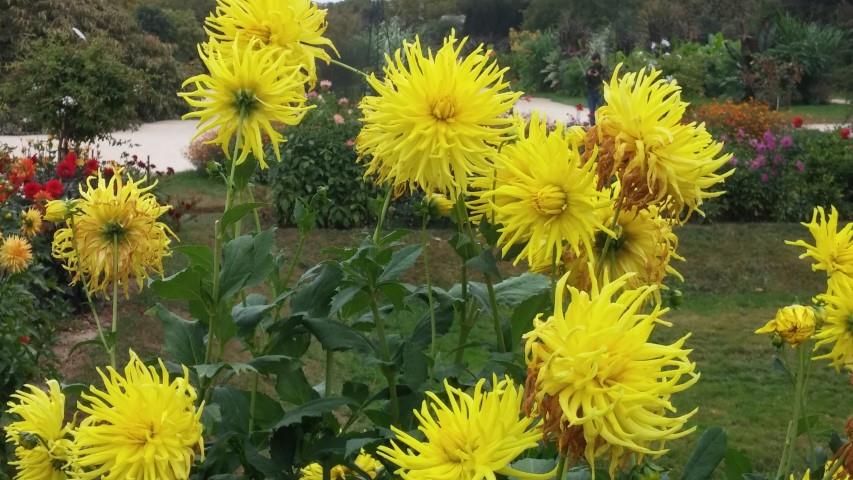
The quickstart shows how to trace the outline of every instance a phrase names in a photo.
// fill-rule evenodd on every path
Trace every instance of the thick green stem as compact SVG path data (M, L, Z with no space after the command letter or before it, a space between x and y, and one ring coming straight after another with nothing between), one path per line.
M217 309L219 293L219 270L221 242L220 222L218 219L214 225L214 230L215 234L214 239L212 285L212 292L214 305L213 309L209 312L208 341L204 361L205 364L209 364L213 359L213 346L215 342L215 330L214 326L216 322Z
M430 272L429 261L429 244L428 239L427 226L429 219L429 214L426 209L423 216L421 234L422 253L424 265L424 272L427 285L427 296L430 315L431 338L430 349L430 357L434 365L436 361L437 326L436 322L434 302L433 291Z
M460 366L464 360L465 346L468 336L472 327L468 325L468 310L469 300L468 277L467 263L466 259L462 258L460 273L460 283L461 287L462 303L460 323L460 333L456 350L455 363ZM456 200L455 206L457 215L457 226L460 237L465 234L465 223L468 217L465 209L464 202L461 195Z
M250 436L254 430L255 422L255 414L257 398L257 393L259 382L260 373L255 372L253 375L253 379L252 388L250 394L250 408L249 417L248 432Z
M391 365L391 358L384 326L384 320L380 314L375 292L371 292L370 299L370 307L372 312L377 334L377 338L380 348L380 353L385 364L382 368L382 372L386 379L388 384L391 407L391 412L392 422L397 425L399 418L399 401L396 389L397 384L396 379L396 374Z
M797 346L796 350L798 357L797 369L795 379L793 415L788 427L779 466L776 474L775 479L783 479L790 471L793 455L793 448L798 436L798 424L801 416L804 400L804 396L809 358L809 351L806 342Z
M389 208L392 195L392 189L393 188L389 187L385 197L383 205L381 209L377 224L374 232L373 239L374 243L378 244L381 234L384 222Z
M331 349L326 351L325 380L324 395L327 397L331 396L332 392L332 388L334 371L334 353Z
M302 253L307 236L301 230L299 233L299 238L296 250L288 268L285 278L284 283L285 289L290 283L291 279Z

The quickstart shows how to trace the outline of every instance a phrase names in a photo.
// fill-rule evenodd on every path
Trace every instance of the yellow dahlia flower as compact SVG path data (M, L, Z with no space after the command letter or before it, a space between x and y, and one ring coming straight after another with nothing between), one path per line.
M161 361L159 369L145 366L132 350L123 376L111 367L107 367L107 373L97 370L104 383L104 391L91 386L88 393L81 394L78 410L89 415L83 420L74 435L74 457L78 471L74 474L76 480L118 480L130 479L153 480L183 480L188 479L197 451L203 453L202 425L200 419L203 407L196 408L197 393L190 383L188 370L183 366L183 376L172 379Z
M833 461L827 461L824 467L824 474L834 468L835 468L835 472L829 477L829 480L851 480L853 477L841 466L835 466ZM811 474L808 468L800 479L799 479L792 473L788 479L793 480L811 480ZM817 479L822 477L814 477Z
M815 208L811 222L801 224L808 229L814 239L814 246L803 240L793 241L786 241L788 245L803 247L806 251L799 258L811 257L815 262L811 268L816 271L823 270L830 277L840 274L853 278L853 223L849 223L839 230L839 213L833 205L828 217L822 207Z
M200 120L195 139L210 131L216 131L216 136L210 143L220 145L225 153L230 156L231 141L237 136L240 150L235 160L237 164L243 163L251 152L264 169L267 165L264 157L264 136L268 137L277 160L281 160L279 146L286 140L276 128L281 125L296 125L301 121L307 108L305 104L304 73L296 66L289 65L273 50L255 48L257 41L253 39L248 48L241 47L236 41L230 44L220 44L210 41L205 49L200 49L200 56L209 73L193 76L184 82L183 87L190 85L195 87L194 91L178 93L195 111L186 114L183 118L196 118ZM231 49L228 55L223 54L223 49Z
M678 245L678 237L673 231L673 221L662 216L657 206L651 206L642 210L622 210L618 217L607 255L603 258L601 253L608 236L603 232L596 233L592 263L586 253L576 256L570 254L564 255L562 268L569 273L568 284L585 291L590 291L591 285L590 265L597 276L596 280L599 285L606 284L629 273L634 274L627 279L627 288L636 288L647 285L662 286L667 275L671 275L683 281L683 277L671 264L672 260L685 260L676 253ZM546 259L537 258L532 270L549 273L553 267ZM612 221L613 209L609 208L607 216L603 217L605 224ZM655 297L659 298L659 291L655 291Z
M325 48L329 48L337 53L331 40L323 36L327 26L326 19L326 10L320 9L310 0L217 0L216 10L206 20L206 29L211 38L224 43L233 42L252 49L268 49L282 57L285 65L302 68L312 84L316 81L316 59L321 59L328 63L331 59Z
M43 220L54 223L58 223L64 221L71 215L74 210L74 200L51 200L46 205Z
M358 470L368 475L370 479L375 479L383 469L383 465L371 455L361 450L354 463ZM361 473L341 464L332 468L330 472L330 480L361 480L364 478ZM301 480L324 480L322 466L318 463L313 463L300 470Z
M66 480L69 467L69 457L71 446L71 425L65 423L65 398L56 380L48 380L47 391L29 385L13 394L9 403L7 413L17 418L6 427L6 438L15 448L15 460L8 463L17 469L16 480Z
M477 177L472 182L478 197L471 205L475 216L484 215L501 228L498 243L505 255L514 245L525 244L515 261L526 259L530 265L541 264L553 265L563 254L564 249L569 249L574 255L589 254L593 247L595 231L608 229L602 222L603 212L609 211L610 201L606 193L597 190L594 160L583 161L578 149L581 136L577 129L558 124L554 131L549 132L546 120L535 113L527 126L522 121L516 124L517 141L504 147L494 160L494 170L490 174Z
M424 401L420 410L414 412L420 424L419 429L426 440L420 440L392 426L398 440L389 446L381 446L377 453L399 467L395 474L407 480L493 480L496 474L523 477L529 476L510 467L510 463L526 450L535 446L542 433L533 426L534 420L520 412L524 389L515 386L508 378L500 381L494 378L492 391L484 392L485 379L481 379L474 388L473 396L444 382L448 398L447 404L434 393L428 391L429 401Z
M43 226L42 213L37 209L31 207L21 213L21 224L20 229L22 234L28 238L34 237L41 232Z
M827 353L813 358L818 359L828 359L836 369L847 368L853 369L853 278L845 275L839 275L830 279L828 292L817 296L817 300L825 303L825 320L821 323L815 336L817 341L815 346L816 350L825 346L831 346L831 350Z
M397 190L419 188L429 193L444 193L453 198L466 191L468 174L482 170L487 158L493 155L495 147L512 138L512 120L505 117L521 94L509 91L503 75L506 70L491 61L481 45L466 57L460 58L466 38L459 43L452 32L437 52L424 54L418 38L414 43L404 42L402 49L397 50L393 59L387 56L384 80L371 76L367 80L378 95L364 97L360 104L364 125L357 139L357 151L361 157L370 157L367 174L375 174L380 182L388 182Z
M798 305L791 305L778 310L775 318L754 332L762 335L763 333L777 334L786 342L792 346L796 346L809 339L814 335L816 324L816 316L814 310L810 307Z
M142 187L143 180L135 181L129 177L123 180L121 172L117 172L107 181L100 171L97 177L90 177L85 185L80 186L80 198L76 203L76 210L68 220L66 226L55 232L52 247L53 256L63 262L66 269L73 273L72 284L83 280L91 292L104 291L116 280L128 295L129 280L134 277L140 290L151 271L163 274L162 258L171 254L169 246L174 233L164 224L157 220L172 207L159 205L154 195L150 192L154 186ZM118 276L114 277L114 253L117 246L119 259Z
M15 235L9 235L4 239L0 238L0 264L0 268L12 274L20 273L27 269L31 263L33 258L31 243L25 238Z
M565 276L558 282L553 315L546 320L534 319L534 329L525 335L525 351L528 368L528 387L536 413L543 416L546 435L556 438L561 452L585 457L592 468L597 458L609 455L611 477L622 463L633 455L659 455L665 453L664 443L690 434L696 427L684 429L685 425L696 410L681 416L666 416L670 412L677 412L670 396L691 387L698 379L694 363L688 359L689 350L682 348L689 334L670 345L651 343L650 337L656 325L670 325L661 318L666 311L655 302L649 313L643 313L657 287L625 289L629 276L624 276L600 288L594 281L590 294L570 287L570 302L564 311Z
M438 217L448 217L454 209L456 205L452 200L448 199L445 195L433 193L428 198L428 205L431 213Z
M730 154L720 155L723 145L713 140L703 124L683 124L682 119L688 103L681 101L679 85L659 78L661 73L653 68L647 75L644 69L637 73L628 73L619 79L620 65L616 68L610 81L604 85L604 105L596 111L597 126L590 131L591 140L601 146L599 165L600 182L608 183L614 174L622 181L622 196L629 206L641 206L670 199L669 205L675 213L698 210L704 199L716 197L724 192L709 192L714 185L723 182L734 170L721 174L714 173L729 161Z

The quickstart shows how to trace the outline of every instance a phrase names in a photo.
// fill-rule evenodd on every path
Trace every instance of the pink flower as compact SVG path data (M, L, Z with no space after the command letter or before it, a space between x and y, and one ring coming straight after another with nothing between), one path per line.
M788 135L784 136L780 139L780 146L785 149L789 148L794 145L793 144L793 140L791 136Z
M738 165L738 161L737 157L733 156L732 156L729 161L728 163L732 166L736 166Z
M768 150L775 150L776 148L775 137L770 131L766 131L763 135L763 140L765 145Z
M352 139L348 139L345 143L346 146L351 148L355 145L355 141Z
M795 168L801 173L805 171L805 166L803 162L799 160L795 163Z
M749 167L752 170L756 170L766 165L766 158L762 155L758 155L750 162Z
M345 123L345 120L343 116L339 114L335 114L333 117L335 124L341 125Z
M332 87L332 82L329 80L324 79L320 81L320 86L322 90L327 91L331 89Z
M341 97L338 101L338 105L343 106L348 106L349 104L349 99L346 97Z
M839 133L841 138L844 139L849 139L851 136L851 130L849 127L845 127L840 129Z
M778 154L776 154L775 156L774 154L773 165L777 166L783 164L784 162L784 160L782 156Z
M767 183L769 181L769 177L767 173L762 173L760 178L763 183Z
M309 99L315 99L318 97L318 93L315 91L311 91L306 94L306 97Z

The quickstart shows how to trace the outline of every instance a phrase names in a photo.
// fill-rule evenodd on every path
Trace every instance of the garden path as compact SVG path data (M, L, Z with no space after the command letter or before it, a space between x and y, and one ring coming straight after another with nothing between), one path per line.
M589 122L589 110L585 107L580 110L574 105L569 105L544 98L525 96L515 104L514 111L522 115L528 115L532 112L537 111L545 115L549 121L561 121L570 124L581 124Z

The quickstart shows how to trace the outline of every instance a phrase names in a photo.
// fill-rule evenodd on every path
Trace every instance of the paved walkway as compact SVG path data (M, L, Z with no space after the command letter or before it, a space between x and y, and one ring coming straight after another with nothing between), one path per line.
M116 132L112 135L116 140L129 141L131 145L111 145L105 141L97 144L96 148L99 152L99 158L105 160L119 159L123 153L137 155L140 160L145 161L149 157L152 164L159 170L165 170L170 167L177 171L192 170L193 166L185 156L184 153L195 133L196 121L172 120L143 124L137 130ZM25 148L28 141L46 139L45 135L32 135L30 136L0 136L0 144L4 143L13 146Z
M585 106L582 110L578 110L576 105L568 105L548 99L535 97L524 97L515 105L514 112L524 115L528 115L535 110L545 115L548 120L554 122L560 121L569 124L579 124L588 123L589 119L589 111Z

